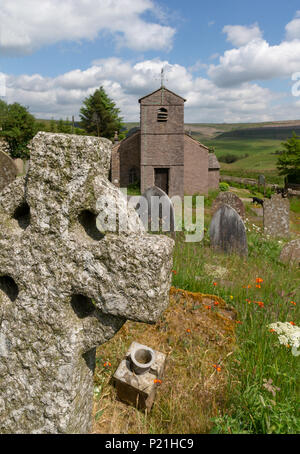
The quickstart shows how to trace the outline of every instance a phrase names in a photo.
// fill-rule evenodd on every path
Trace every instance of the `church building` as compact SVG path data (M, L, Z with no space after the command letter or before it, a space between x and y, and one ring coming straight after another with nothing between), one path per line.
M119 143L115 143L112 152L111 180L116 186L124 188L134 183L139 183L142 194L149 188L155 185L161 188L171 197L175 195L183 196L197 194L207 194L210 189L219 188L220 170L220 165L214 153L210 153L208 148L192 138L184 129L184 107L185 99L162 86L161 88L145 96L139 100L140 106L140 128Z

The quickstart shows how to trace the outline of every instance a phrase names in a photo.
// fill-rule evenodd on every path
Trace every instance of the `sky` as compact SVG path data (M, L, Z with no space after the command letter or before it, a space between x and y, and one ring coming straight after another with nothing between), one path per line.
M0 98L9 103L18 102L26 106L37 118L79 118L79 111L84 99L102 86L120 109L124 121L139 121L139 98L159 88L161 68L165 69L165 86L186 99L185 121L193 123L212 123L253 122L300 119L300 2L293 0L286 2L275 0L215 0L210 2L197 0L0 0Z

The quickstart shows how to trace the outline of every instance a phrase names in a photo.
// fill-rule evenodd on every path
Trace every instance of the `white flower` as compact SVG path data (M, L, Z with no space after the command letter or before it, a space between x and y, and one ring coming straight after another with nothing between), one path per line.
M289 345L294 348L298 348L300 345L300 327L292 325L291 323L287 322L283 323L281 322L277 322L269 325L268 327L273 330L279 335L278 338L280 344L285 346Z

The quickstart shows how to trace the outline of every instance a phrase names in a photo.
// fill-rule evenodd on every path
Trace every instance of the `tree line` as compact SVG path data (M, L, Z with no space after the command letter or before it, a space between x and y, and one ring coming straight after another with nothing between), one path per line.
M122 118L119 116L120 111L109 97L101 86L91 95L83 100L83 104L80 110L80 121L75 123L67 118L66 120L38 120L30 113L28 108L18 103L9 104L0 99L0 137L2 137L8 142L11 157L16 158L29 159L29 150L27 146L31 139L40 131L58 133L85 135L90 135L108 138L112 140L117 132L120 140L124 137Z

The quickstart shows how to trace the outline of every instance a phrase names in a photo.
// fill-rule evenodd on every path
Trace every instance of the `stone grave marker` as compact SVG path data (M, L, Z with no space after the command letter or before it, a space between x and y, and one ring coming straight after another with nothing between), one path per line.
M214 214L221 206L225 204L232 207L238 213L240 217L244 219L245 217L245 209L244 205L242 201L237 195L232 192L227 191L225 192L221 192L214 201L212 207L212 213Z
M245 226L243 220L235 210L228 205L222 205L213 216L210 227L210 237L211 247L229 253L238 253L236 254L247 256L248 252L247 239Z
M275 237L288 237L290 233L289 227L290 221L290 204L288 198L283 198L281 194L273 194L271 199L265 199L263 207L263 214L264 232L269 235Z
M15 165L13 160L4 152L0 150L0 192L16 178L17 173L17 169Z
M122 206L127 202L117 188L108 181L111 150L111 142L102 138L40 132L36 135L31 144L31 160L27 176L18 178L0 194L0 433L87 433L91 430L93 397L93 377L96 347L110 339L120 329L127 319L153 324L168 305L172 265L173 240L165 236L147 235L134 209L128 208L129 230L123 233L99 232L95 225L102 208L98 200L114 200Z
M18 158L16 159L14 159L14 163L17 169L17 174L19 175L23 175L25 171L24 161L22 159Z
M286 244L283 248L281 252L280 259L281 262L293 265L300 266L300 239L296 239Z
M164 232L174 232L175 228L175 215L174 208L172 202L166 193L158 187L154 186L145 191L142 197L146 199L148 203L148 221L149 229L153 231L158 231L161 227ZM147 219L147 216L144 217Z

